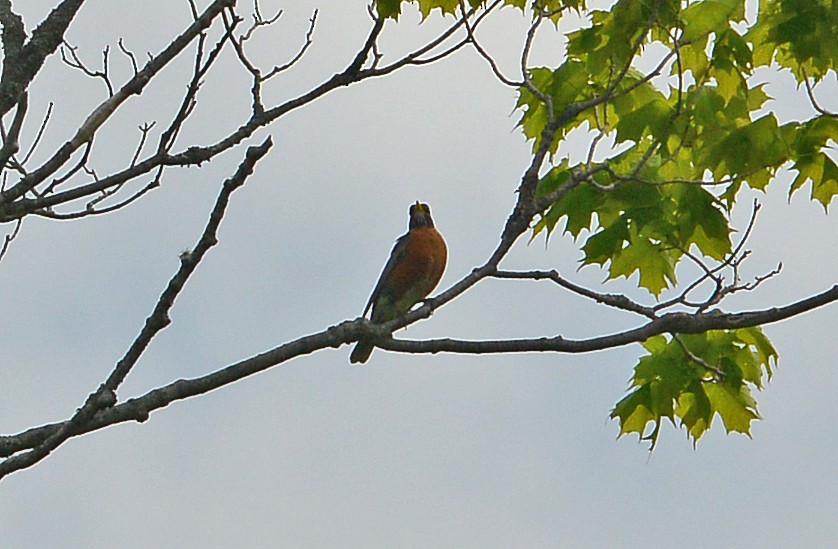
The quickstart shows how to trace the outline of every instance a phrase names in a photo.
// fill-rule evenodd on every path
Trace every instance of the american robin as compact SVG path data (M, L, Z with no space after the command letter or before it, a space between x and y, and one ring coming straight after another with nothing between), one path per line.
M409 311L414 305L425 298L435 288L442 276L447 261L447 248L444 240L434 227L429 206L418 201L409 208L409 231L398 239L382 272L363 313L365 316L372 306L371 321L375 323L383 323L394 319ZM367 340L359 340L350 356L350 363L363 363L367 361L374 347L373 343Z

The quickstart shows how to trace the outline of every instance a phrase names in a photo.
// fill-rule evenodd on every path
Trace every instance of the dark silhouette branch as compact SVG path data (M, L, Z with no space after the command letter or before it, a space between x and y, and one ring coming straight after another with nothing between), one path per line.
M109 56L110 50L107 46L103 52L103 66L101 70L90 69L81 59L78 54L78 48L71 45L65 41L60 49L62 61L70 67L80 71L87 76L93 78L102 80L107 88L109 97L114 96L114 88L110 78L109 63Z
M194 98L203 76L216 58L223 43L230 38L230 30L240 18L230 20L228 31L195 75L180 110L163 136L156 152L144 160L134 160L129 167L119 172L57 192L35 192L37 186L63 166L83 144L90 143L98 129L131 94L139 94L150 79L194 38L198 38L200 51L203 43L203 31L235 1L231 0L216 0L193 24L107 100L94 110L73 138L60 147L53 156L37 169L27 173L14 185L0 194L0 222L11 221L33 213L46 216L65 215L52 213L53 208L87 197L94 196L157 169L158 182L165 167L199 165L238 145L258 130L290 112L307 105L334 90L367 79L385 75L405 66L420 64L429 60L422 57L437 48L463 26L461 21L456 22L427 44L385 67L376 67L376 43L384 25L384 20L376 18L365 42L348 66L305 94L265 110L256 103L249 119L214 145L193 146L179 153L170 153L176 135L194 106ZM435 56L435 60L451 54L468 41L463 42ZM95 214L97 210L68 214L74 217ZM25 195L31 191L36 195L32 198ZM364 68L372 60L372 65Z
M140 333L105 381L86 400L73 416L29 451L9 458L0 464L0 479L12 472L32 466L45 458L79 429L84 428L98 412L113 407L117 401L116 391L144 352L154 337L170 323L169 311L188 280L210 248L217 243L217 231L224 216L232 193L244 184L248 176L252 174L256 164L268 151L272 145L270 136L261 145L248 148L246 156L234 175L225 181L203 233L194 250L180 254L181 265L162 294Z
M776 322L799 315L838 300L838 284L825 292L781 307L737 313L713 311L696 314L682 313L668 313L640 327L611 335L581 340L569 340L560 336L539 338L490 341L467 341L451 339L439 339L422 341L393 339L388 336L394 326L405 325L407 319L428 316L435 306L434 300L398 319L384 325L375 325L362 318L344 322L317 333L302 337L204 376L179 380L117 405L100 410L84 424L70 425L66 421L30 429L15 435L0 437L0 456L10 456L38 445L61 429L67 429L70 437L101 429L110 425L131 421L146 421L150 413L174 402L206 393L304 355L354 342L361 337L372 337L379 348L404 353L435 353L486 354L528 352L582 353L613 348L643 341L653 336L668 333L700 333L711 330L746 328Z
M819 113L824 116L836 118L838 116L838 112L833 112L826 109L819 104L814 92L814 87L810 81L807 73L805 67L801 67L804 85L812 107Z
M0 123L0 129L3 129L2 133L3 145L0 149L0 169L4 168L11 157L20 150L19 137L28 108L28 93L23 93L17 105L14 118L11 127L7 133Z
M623 294L607 294L596 292L573 283L560 276L556 270L544 271L535 270L533 271L497 271L490 273L489 277L504 279L543 280L549 280L574 293L614 308L638 314L653 319L656 315L654 308L645 306L635 302Z
M3 26L3 41L4 53L3 72L0 78L0 117L4 116L19 100L39 71L47 57L53 53L63 41L63 36L82 4L84 0L63 0L33 32L29 41L24 45L25 34L22 19L11 11L11 3L7 0L0 0L0 22Z
M141 94L145 87L156 74L171 61L212 23L224 8L234 4L236 0L217 0L209 6L205 12L159 54L148 61L142 70L125 84L110 97L93 110L73 137L59 148L54 155L39 168L24 177L10 189L0 194L0 208L22 196L55 172L70 159L72 155L79 147L92 140L96 132L129 97ZM0 107L2 107L2 90L0 90ZM47 20L42 25L47 25Z
M829 304L838 300L838 284L830 289L814 296L780 307L755 311L728 313L716 310L694 314L681 312L666 313L639 327L610 335L581 340L569 340L560 336L524 339L483 341L458 340L449 338L417 341L389 338L376 339L375 347L405 353L435 353L444 352L464 354L487 354L529 352L583 353L614 348L644 341L653 336L668 333L701 333L711 330L736 329L754 327L781 321Z

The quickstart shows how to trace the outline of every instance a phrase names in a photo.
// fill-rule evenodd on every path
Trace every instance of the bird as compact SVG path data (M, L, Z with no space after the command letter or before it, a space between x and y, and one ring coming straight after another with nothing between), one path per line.
M362 316L372 309L370 318L373 323L385 323L406 313L417 303L425 299L437 285L441 278L447 262L447 247L443 238L434 226L429 206L417 201L409 207L409 225L408 232L397 239L395 245L367 303ZM350 363L365 363L374 349L373 341L360 338L350 355Z

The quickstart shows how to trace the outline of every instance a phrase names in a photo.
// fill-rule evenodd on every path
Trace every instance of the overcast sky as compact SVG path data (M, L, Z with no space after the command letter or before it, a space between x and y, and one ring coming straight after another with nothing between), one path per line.
M625 392L640 345L586 355L405 356L377 350L365 366L348 365L349 346L303 357L202 397L172 404L143 424L122 424L68 442L44 462L0 482L0 547L650 547L825 547L838 539L838 431L835 427L835 305L765 328L782 357L775 377L757 397L763 419L753 425L753 438L727 434L718 420L694 450L683 431L666 425L652 458L634 436L615 440L619 427L607 414ZM483 60L466 50L449 60L341 89L259 132L250 144L272 135L275 145L233 201L214 247L175 304L171 326L159 335L118 394L123 400L179 378L197 376L360 314L396 237L406 230L408 205L426 200L450 249L443 289L489 257L512 204L531 149L516 129L515 92L495 81ZM107 375L139 330L186 248L195 244L220 186L244 156L240 147L199 169L170 169L161 187L121 212L70 223L30 219L0 266L0 350L0 431L5 434L68 417ZM608 334L638 322L545 284L488 280L399 336L485 338L555 335L577 338ZM787 201L788 177L758 196L763 204L744 275L761 275L783 262L782 275L724 305L733 310L781 305L835 285L838 220L807 199L808 188ZM313 8L320 7L313 45L301 64L271 85L265 101L275 103L305 91L348 64L370 28L364 1L321 2L293 1L278 24L253 43L254 58L267 67L287 61L301 42ZM187 1L88 0L67 36L92 65L120 38L141 56L159 51L191 21ZM130 162L142 122L166 124L189 78L190 58L184 55L98 135L92 162L101 176ZM65 67L53 56L31 90L31 117L23 139L31 139L49 100L57 104L38 159L65 140L106 93L103 85ZM250 83L229 55L208 80L177 148L213 142L247 119ZM556 234L549 243L520 241L504 265L511 268L557 268L577 283L599 288L605 273L590 268L576 272L580 251ZM525 23L517 11L505 10L485 30L486 41L505 69L512 72ZM395 55L433 35L434 21L417 29L418 17L410 9L398 24L388 23L381 43L384 55ZM810 117L806 99L781 77L768 90L784 120ZM30 29L42 20L54 2L27 0L14 3ZM545 36L535 62L550 63L561 40ZM131 75L125 58L110 59L117 83ZM743 229L752 201L746 192L733 219ZM631 291L633 280L605 284L608 292ZM562 154L579 155L581 150L563 144ZM264 0L266 15L282 4Z

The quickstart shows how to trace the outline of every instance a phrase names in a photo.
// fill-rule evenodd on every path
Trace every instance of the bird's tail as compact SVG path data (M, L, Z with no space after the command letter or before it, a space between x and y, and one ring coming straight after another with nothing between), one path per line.
M373 343L365 340L359 340L350 355L350 363L365 363L370 356L374 348Z

